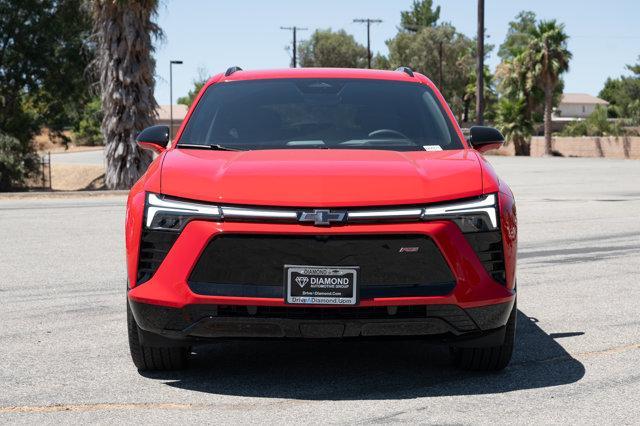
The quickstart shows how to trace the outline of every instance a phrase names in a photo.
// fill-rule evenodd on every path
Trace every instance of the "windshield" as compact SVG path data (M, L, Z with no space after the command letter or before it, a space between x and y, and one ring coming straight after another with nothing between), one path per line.
M247 150L268 149L378 149L404 151L428 151L461 149L462 145L442 106L427 86L417 83L377 80L351 79L275 79L217 83L208 88L194 110L177 145Z

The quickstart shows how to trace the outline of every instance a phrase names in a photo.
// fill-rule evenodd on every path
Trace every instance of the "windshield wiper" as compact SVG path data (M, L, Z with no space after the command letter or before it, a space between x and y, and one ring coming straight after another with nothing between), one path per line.
M186 144L182 143L177 145L178 148L201 149L207 149L223 151L245 151L242 149L234 148L218 144Z

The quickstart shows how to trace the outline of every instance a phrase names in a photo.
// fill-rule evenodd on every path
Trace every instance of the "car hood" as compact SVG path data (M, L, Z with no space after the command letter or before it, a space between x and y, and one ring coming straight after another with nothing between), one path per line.
M472 150L456 150L432 152L402 152L379 150L262 150L235 152L192 149L171 149L164 154L161 175L161 190L163 194L195 200L226 204L261 205L298 207L365 206L404 205L426 203L482 195L482 176L478 156Z

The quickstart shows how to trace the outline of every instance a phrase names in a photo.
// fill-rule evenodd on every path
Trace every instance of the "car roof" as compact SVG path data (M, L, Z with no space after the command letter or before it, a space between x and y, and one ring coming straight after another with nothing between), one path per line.
M387 80L413 82L428 82L427 78L419 73L415 73L411 76L402 71L344 68L289 68L285 69L263 70L238 70L227 76L220 74L213 77L208 83L232 81L239 81L263 79L309 78L345 78L364 79Z

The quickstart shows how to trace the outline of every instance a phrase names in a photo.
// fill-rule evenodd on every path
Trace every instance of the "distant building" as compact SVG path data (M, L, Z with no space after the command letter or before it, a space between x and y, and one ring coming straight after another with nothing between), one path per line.
M593 113L598 105L605 107L609 105L607 101L591 95L582 93L564 93L558 106L554 113L554 119L558 118L562 121L566 120L586 118L592 113Z
M174 104L173 107L173 135L174 137L188 111L188 107L184 105L180 104ZM156 110L158 117L156 124L170 126L170 105L159 105L158 109Z

